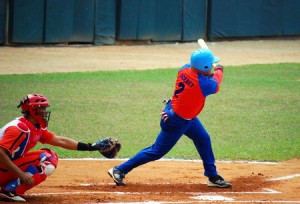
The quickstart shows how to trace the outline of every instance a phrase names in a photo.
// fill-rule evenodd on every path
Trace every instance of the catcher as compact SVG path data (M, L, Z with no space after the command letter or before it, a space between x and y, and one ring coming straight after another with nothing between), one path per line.
M49 106L48 100L45 96L38 94L29 94L22 100L18 106L22 109L23 116L15 119L4 126L0 131L0 201L26 201L25 192L46 180L46 178L52 174L58 165L58 155L53 151L49 149L42 149L33 151L29 151L36 146L37 142L61 147L68 150L89 151L99 151L104 157L113 158L117 155L121 148L121 144L116 140L109 138L99 140L93 144L89 143L78 142L72 139L61 136L57 136L46 129L50 118L51 111L47 110Z

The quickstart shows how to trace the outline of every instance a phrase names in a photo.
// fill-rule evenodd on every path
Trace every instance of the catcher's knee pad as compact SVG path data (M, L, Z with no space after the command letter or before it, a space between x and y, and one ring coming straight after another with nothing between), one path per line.
M58 162L58 158L57 154L53 151L48 149L42 149L46 151L42 151L44 152L40 154L40 164L42 172L47 176L51 175L54 171L57 166Z
M41 169L43 173L47 176L50 176L54 171L56 167L51 163L47 161L45 161L41 163Z

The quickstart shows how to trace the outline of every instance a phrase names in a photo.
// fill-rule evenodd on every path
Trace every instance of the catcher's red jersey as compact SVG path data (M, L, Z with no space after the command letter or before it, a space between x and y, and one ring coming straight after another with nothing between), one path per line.
M37 142L45 143L48 140L52 138L55 135L46 129L37 128L23 117L21 117L12 121L3 127L0 131L0 146L7 150L11 159L15 160L21 157L25 154L31 149L36 146Z
M175 85L175 89L174 94L171 102L172 108L176 114L185 119L191 119L196 117L202 110L205 104L206 96L213 94L218 92L222 79L223 73L222 69L217 69L212 76L207 76L200 74L196 71L188 64L180 69L178 73L177 79Z

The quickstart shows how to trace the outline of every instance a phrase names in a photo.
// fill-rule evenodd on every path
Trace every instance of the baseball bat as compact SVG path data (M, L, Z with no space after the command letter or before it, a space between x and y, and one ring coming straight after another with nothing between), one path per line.
M198 39L198 43L200 47L205 49L209 49L206 43L203 39L199 38L201 39Z
M206 43L203 39L199 38L201 39L198 39L198 43L200 47L205 49L209 49ZM217 63L212 63L215 64Z

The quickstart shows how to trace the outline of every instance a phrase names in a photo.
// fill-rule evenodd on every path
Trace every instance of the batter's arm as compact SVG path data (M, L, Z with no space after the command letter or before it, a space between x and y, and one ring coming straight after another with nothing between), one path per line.
M215 93L217 93L219 91L221 83L222 83L223 77L223 71L224 69L222 65L218 64L216 65L214 65L214 73L212 77L213 78L217 81L218 87L217 85L217 89Z

